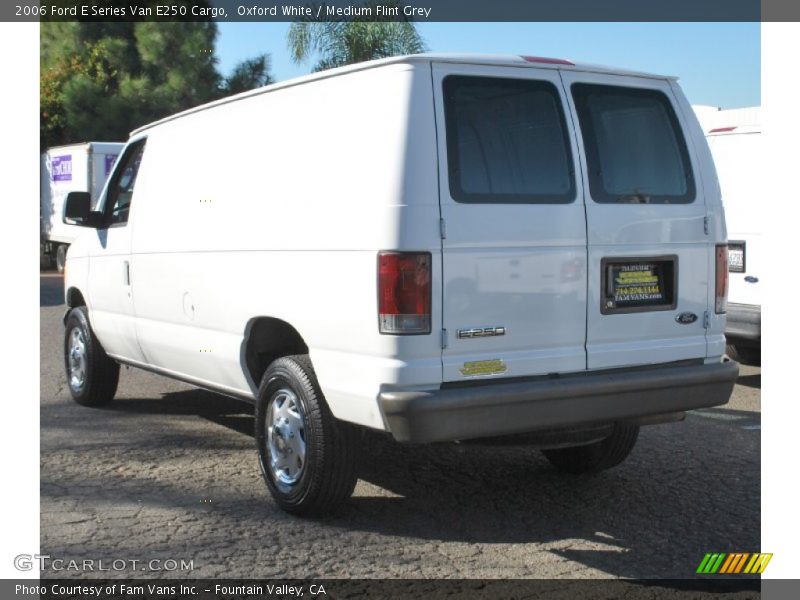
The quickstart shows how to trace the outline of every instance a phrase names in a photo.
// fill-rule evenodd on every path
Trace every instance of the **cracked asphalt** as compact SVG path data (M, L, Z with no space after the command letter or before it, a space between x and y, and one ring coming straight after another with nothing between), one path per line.
M760 367L744 366L732 399L725 407L693 412L681 423L643 428L636 448L626 462L612 470L589 477L566 476L554 470L537 450L523 447L493 447L471 444L399 445L378 434L365 434L358 484L351 502L337 514L317 521L287 516L272 502L259 473L252 431L251 406L135 369L123 369L116 401L102 409L83 408L70 399L63 373L62 343L63 285L59 275L41 274L41 552L66 561L129 561L120 571L44 570L42 577L100 577L357 578L691 578L705 552L752 551L760 548ZM193 570L149 570L148 560L193 561Z

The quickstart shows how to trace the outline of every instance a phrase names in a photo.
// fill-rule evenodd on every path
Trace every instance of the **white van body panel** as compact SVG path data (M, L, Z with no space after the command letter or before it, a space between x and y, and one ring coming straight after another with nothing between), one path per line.
M378 334L375 281L378 250L397 247L439 252L434 127L430 107L430 72L400 64L317 81L312 95L301 85L171 121L141 134L148 139L132 210L133 232L131 275L139 339L146 364L198 382L252 398L259 382L250 381L242 367L243 340L248 323L256 317L275 317L293 325L307 343L317 374L335 415L341 418L380 428L384 426L374 400L382 386L437 385L441 379L441 350L436 336L391 337ZM370 125L353 137L352 129L358 120ZM441 314L440 298L434 302L434 314ZM237 148L236 153L218 153L219 148ZM416 78L421 95L411 95ZM283 140L281 144L264 143L272 137ZM227 173L225 177L206 177L207 173ZM437 266L434 286L440 286ZM175 152L176 145L191 152Z
M90 272L88 291L92 299L91 312L92 325L97 332L107 353L132 361L144 361L144 356L137 341L137 330L134 307L134 297L128 279L131 261L131 227L111 227L105 230L94 232L96 236L89 248Z
M135 132L128 146L146 140L127 224L84 232L76 253L70 253L66 290L79 289L86 297L91 323L100 342L114 359L252 400L260 382L251 380L244 358L247 335L256 318L279 319L294 328L306 344L325 399L337 418L378 429L390 429L378 399L386 393L439 390L443 384L467 380L464 364L501 360L506 369L488 378L524 377L699 359L718 363L723 352L716 343L707 345L703 314L714 307L714 244L724 242L724 222L715 181L705 179L710 160L703 137L671 79L588 66L529 62L519 57L420 55L354 65L249 92L181 113ZM574 171L575 200L562 204L462 204L454 201L448 188L446 130L440 82L450 74L550 81L562 103ZM687 143L697 184L697 201L683 205L597 205L589 198L583 144L568 86L576 80L661 90L674 102ZM651 256L663 253L678 254L680 283L676 310L609 316L598 314L599 261L606 256ZM381 250L431 252L431 333L420 335L381 335L378 328L377 259ZM507 327L503 336L459 340L457 331L477 327ZM676 323L677 312L697 312L699 320L687 326ZM709 334L725 319L711 315ZM73 259L89 266L73 270Z

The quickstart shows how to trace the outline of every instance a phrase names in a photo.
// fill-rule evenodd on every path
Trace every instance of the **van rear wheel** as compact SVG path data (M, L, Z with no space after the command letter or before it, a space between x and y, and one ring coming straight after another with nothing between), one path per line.
M728 343L726 347L726 352L731 359L742 364L760 366L761 364L761 355L760 346L748 345L741 343Z
M86 406L100 406L111 402L115 395L119 378L120 365L108 356L94 334L89 323L86 307L80 306L71 310L66 321L64 347L65 368L68 386L72 398L79 404Z
M604 439L590 444L572 447L552 449L546 449L542 451L546 458L558 469L566 472L575 474L592 473L611 468L623 462L631 452L638 438L639 426L626 423L616 423L612 434Z
M290 513L300 515L319 515L332 511L350 497L357 481L356 466L357 436L354 426L335 419L325 401L307 355L296 355L277 359L268 368L259 387L256 409L255 435L262 474L270 492L280 507Z

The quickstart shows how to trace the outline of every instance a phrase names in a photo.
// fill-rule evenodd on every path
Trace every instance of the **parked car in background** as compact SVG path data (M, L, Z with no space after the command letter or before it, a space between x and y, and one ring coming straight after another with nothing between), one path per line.
M119 154L124 144L113 142L87 142L51 148L41 154L40 201L40 246L43 263L54 263L59 272L63 271L68 247L80 232L80 228L63 222L64 199L70 191L84 191L89 193L93 202L97 200Z
M701 108L697 113L705 127L707 140L717 169L728 226L730 285L726 331L729 356L746 363L760 364L761 334L761 321L764 217L766 213L758 175L758 164L763 152L759 106L741 109L710 111Z
M356 484L359 426L385 432L401 442L426 443L534 433L552 465L574 474L616 467L634 449L640 426L681 420L685 411L727 403L739 368L723 354L728 267L725 221L713 161L698 121L674 78L537 57L430 54L391 58L333 69L237 95L169 117L132 133L95 211L86 192L69 194L65 218L88 229L70 248L66 281L65 371L70 392L78 403L95 407L114 399L121 364L139 367L255 403L255 441L265 482L279 506L292 513L317 515L348 499Z

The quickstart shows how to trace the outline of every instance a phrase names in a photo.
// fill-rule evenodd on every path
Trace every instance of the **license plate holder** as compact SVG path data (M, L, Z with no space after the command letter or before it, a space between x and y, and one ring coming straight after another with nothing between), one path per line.
M728 244L729 268L729 272L734 273L744 273L746 270L746 245L745 241L729 241Z
M601 259L601 314L612 314L674 310L677 304L677 280L678 260L676 255L647 257L609 257Z

